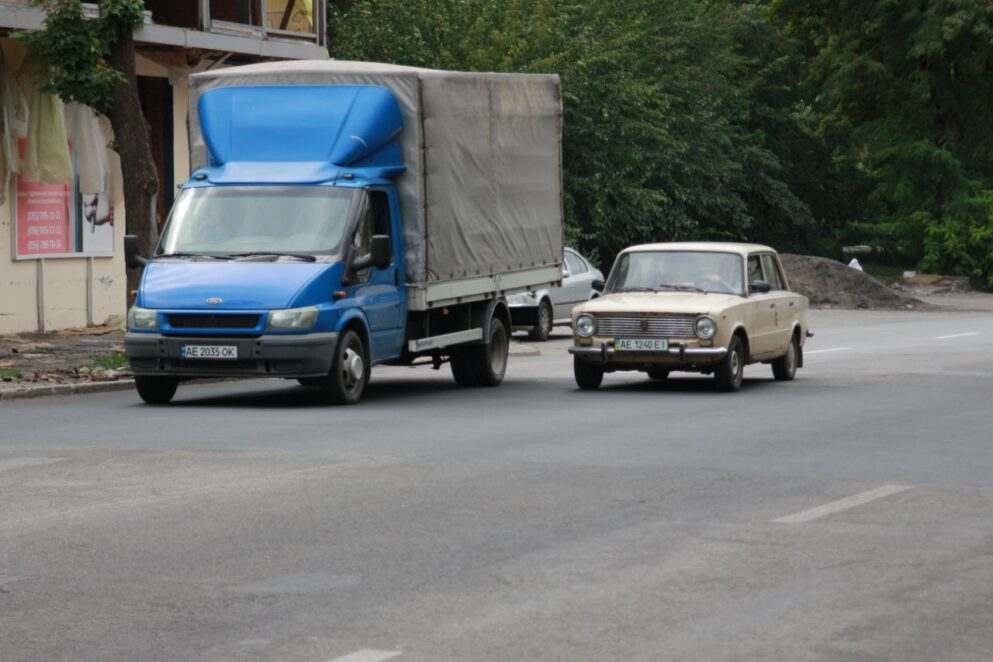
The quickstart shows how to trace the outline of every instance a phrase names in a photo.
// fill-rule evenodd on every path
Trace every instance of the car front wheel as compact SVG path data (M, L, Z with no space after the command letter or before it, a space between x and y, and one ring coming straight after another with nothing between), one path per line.
M739 336L735 335L731 338L725 358L717 367L714 373L715 385L719 391L728 392L738 391L741 387L743 379L743 371L745 363L745 357L744 344Z
M595 390L601 385L604 374L604 370L602 365L586 362L582 360L578 357L574 357L574 374L575 380L579 388L583 390Z

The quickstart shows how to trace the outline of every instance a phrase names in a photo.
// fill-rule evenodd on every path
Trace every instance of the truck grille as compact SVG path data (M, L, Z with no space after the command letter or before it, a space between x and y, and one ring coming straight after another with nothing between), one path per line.
M167 318L170 325L174 328L201 329L249 329L257 327L261 317L257 314L167 314Z
M696 337L694 330L696 315L662 315L660 316L619 316L597 317L597 330L596 335L603 337L643 338L692 338Z

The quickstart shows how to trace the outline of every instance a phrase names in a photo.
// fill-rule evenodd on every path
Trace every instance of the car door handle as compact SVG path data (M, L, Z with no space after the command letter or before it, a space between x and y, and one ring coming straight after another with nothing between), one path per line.
M795 306L795 302L790 300L789 305L791 307Z
M776 304L775 303L771 303L770 306L770 308L776 308Z

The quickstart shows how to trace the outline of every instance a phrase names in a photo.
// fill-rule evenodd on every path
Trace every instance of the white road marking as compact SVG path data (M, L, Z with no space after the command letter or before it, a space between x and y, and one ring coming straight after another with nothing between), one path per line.
M773 522L791 524L807 522L879 499L911 489L910 485L887 485L826 504L772 520Z
M331 660L330 662L381 662L401 655L401 651L386 651L371 649L363 649Z
M947 335L934 338L940 340L968 337L978 336L980 334L976 332L970 332L968 333L963 333L959 334Z
M804 355L807 356L814 354L825 353L837 352L842 351L847 351L853 349L850 347L838 347L836 348L822 349L818 350L804 351Z

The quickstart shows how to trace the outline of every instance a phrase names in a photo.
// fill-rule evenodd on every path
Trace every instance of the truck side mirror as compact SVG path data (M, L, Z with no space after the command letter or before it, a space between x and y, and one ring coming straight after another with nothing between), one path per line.
M761 280L753 280L750 284L750 291L753 293L767 293L771 291L771 287L769 283L765 281Z
M599 292L603 292L605 285L605 281L602 279L594 279L591 284L593 289Z
M392 260L392 243L389 235L373 235L371 239L370 254L357 258L352 263L352 269L356 271L360 271L370 267L381 269L388 267Z
M137 235L125 235L124 240L125 263L128 269L134 269L142 267L147 263L147 259L140 255L140 242Z
M387 235L375 235L372 237L371 248L372 266L380 269L384 269L388 267L392 260L392 247L391 238Z

